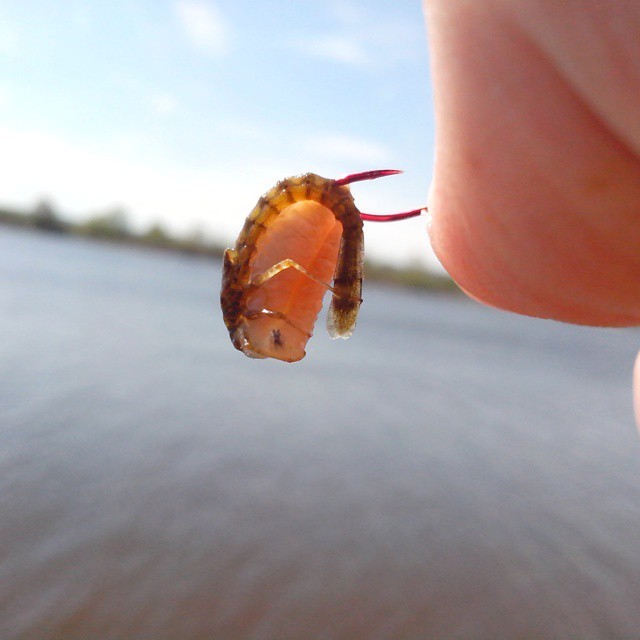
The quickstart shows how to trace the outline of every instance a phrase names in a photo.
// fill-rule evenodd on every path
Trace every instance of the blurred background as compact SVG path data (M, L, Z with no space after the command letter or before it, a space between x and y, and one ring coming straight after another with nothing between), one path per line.
M282 177L311 170L329 178L372 168L403 168L406 174L352 187L361 210L386 213L421 206L428 192L434 135L426 41L419 2L273 2L193 0L92 3L0 0L0 636L4 640L167 639L194 640L596 638L633 638L640 627L640 554L640 452L631 409L630 377L639 331L583 328L514 316L476 305L453 290L427 246L424 218L364 228L371 276L395 274L396 287L369 277L357 329L350 341L330 341L319 321L303 362L252 361L233 349L219 311L220 248L232 243L259 195Z
M45 198L73 222L116 209L126 212L134 229L141 230L158 223L177 234L203 234L229 243L260 195L283 177L311 171L330 178L374 168L399 168L407 174L354 189L363 211L407 210L426 204L433 147L433 124L430 107L426 44L420 3L363 3L314 1L261 3L249 0L223 4L201 0L149 1L100 3L71 0L62 4L39 0L0 3L0 88L1 204L27 208ZM368 253L389 261L430 263L424 235L390 227L369 231Z

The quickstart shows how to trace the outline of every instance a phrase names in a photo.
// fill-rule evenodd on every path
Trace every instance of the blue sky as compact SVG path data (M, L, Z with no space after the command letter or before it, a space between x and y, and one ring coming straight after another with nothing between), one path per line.
M359 208L374 213L422 206L427 196L433 156L433 123L425 36L420 1L313 0L258 2L254 0L112 0L108 2L79 0L0 0L0 204L27 206L48 196L62 213L77 218L122 205L139 228L159 220L178 233L200 228L210 235L231 243L260 194L282 177L311 170L329 178L371 168L400 168L405 175L353 186ZM390 225L366 225L367 255L390 262L435 262L427 247L424 218Z

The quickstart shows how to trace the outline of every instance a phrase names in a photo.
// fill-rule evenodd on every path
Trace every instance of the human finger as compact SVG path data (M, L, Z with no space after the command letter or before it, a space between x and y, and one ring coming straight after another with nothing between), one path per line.
M640 323L640 123L628 116L640 110L640 72L634 62L640 57L640 39L627 36L640 22L640 6L632 1L602 5L595 0L567 3L429 0L427 8L437 123L436 167L429 203L432 245L450 275L475 298L495 306L530 315L592 325L631 325Z

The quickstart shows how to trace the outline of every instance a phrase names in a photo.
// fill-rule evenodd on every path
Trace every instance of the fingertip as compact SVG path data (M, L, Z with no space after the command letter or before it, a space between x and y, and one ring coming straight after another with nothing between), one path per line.
M432 74L437 128L434 175L429 201L431 246L442 265L463 291L483 303L517 313L588 325L623 326L640 324L640 300L637 283L640 278L640 156L621 144L616 132L595 116L589 100L568 81L560 61L541 53L504 3L452 3L445 0L432 0L426 4L429 18Z

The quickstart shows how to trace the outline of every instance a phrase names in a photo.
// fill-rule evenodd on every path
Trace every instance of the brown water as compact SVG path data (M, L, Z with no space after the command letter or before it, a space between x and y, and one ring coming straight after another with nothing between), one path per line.
M615 331L584 329L510 316L459 299L431 297L367 286L358 329L350 341L330 341L320 325L305 360L295 365L249 360L231 348L217 308L219 269L205 261L0 228L0 639L270 640L632 638L640 637L640 451L630 407L630 371L640 335L636 330Z

